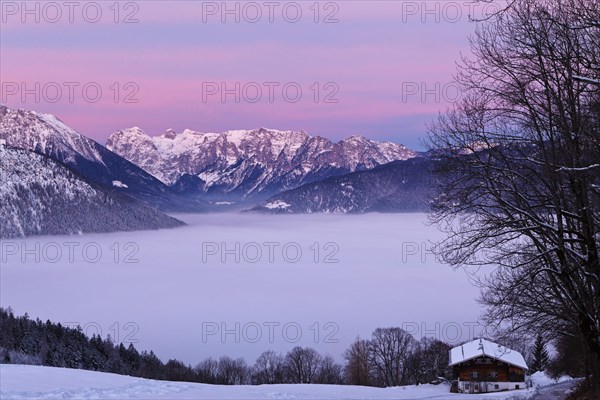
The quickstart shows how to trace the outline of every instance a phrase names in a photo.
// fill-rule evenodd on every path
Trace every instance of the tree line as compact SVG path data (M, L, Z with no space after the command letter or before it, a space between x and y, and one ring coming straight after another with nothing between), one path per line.
M27 315L15 316L12 310L0 308L0 362L72 368L121 374L151 379L228 385L297 383L310 384L343 384L384 387L439 382L451 378L448 366L450 345L438 339L427 337L418 340L401 328L377 328L369 339L357 338L343 354L343 363L339 363L330 355L323 355L309 347L295 347L283 354L270 350L263 352L251 366L242 358L233 358L226 356L205 359L193 367L175 359L163 362L151 351L138 351L133 344L114 343L109 335L104 339L97 335L88 338L80 328L72 328L48 321L33 320ZM542 370L551 365L543 341L539 337L531 351L531 364ZM569 368L568 372L578 374L569 357L560 353L553 367L558 376ZM570 354L574 349L564 344L564 354Z

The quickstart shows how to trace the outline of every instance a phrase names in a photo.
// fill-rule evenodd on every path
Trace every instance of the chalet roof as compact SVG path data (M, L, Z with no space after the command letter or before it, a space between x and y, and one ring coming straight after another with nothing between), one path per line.
M475 340L465 343L450 350L450 358L449 365L452 366L478 357L485 356L492 358L523 369L528 369L527 365L521 353L485 339L475 339Z

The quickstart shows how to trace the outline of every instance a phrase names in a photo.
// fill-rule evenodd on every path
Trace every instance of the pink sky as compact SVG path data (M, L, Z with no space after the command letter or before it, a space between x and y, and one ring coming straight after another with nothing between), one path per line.
M426 132L425 124L450 104L444 93L451 93L452 75L461 52L468 53L468 36L476 27L468 21L469 2L393 2L387 1L317 2L273 2L272 24L266 2L255 2L252 8L243 9L248 2L226 2L231 14L225 13L221 2L183 1L120 2L118 16L112 2L99 2L101 16L95 6L70 11L58 2L62 15L59 19L55 9L30 4L29 14L23 11L21 2L3 2L0 11L0 101L10 107L31 109L53 113L81 132L103 143L113 131L136 125L153 134L161 134L166 128L215 131L266 126L279 129L303 129L312 134L338 139L354 134L399 142L415 147ZM216 86L234 90L223 99L221 91L212 95L203 94L203 89ZM303 96L296 102L287 101L282 89L286 84L292 96L299 87ZM303 14L296 23L289 22L299 8ZM256 17L255 10L262 12L262 18L256 23L246 21ZM97 102L91 102L98 87L103 91ZM270 100L268 84L275 88ZM74 87L73 98L69 99L69 87ZM314 98L317 88L320 96L316 103ZM262 90L262 96L257 96L256 86ZM86 85L88 98L81 89Z

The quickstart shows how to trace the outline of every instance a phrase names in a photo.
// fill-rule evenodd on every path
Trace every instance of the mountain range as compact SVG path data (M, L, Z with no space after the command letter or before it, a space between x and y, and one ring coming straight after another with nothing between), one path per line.
M376 142L360 136L353 136L335 143L321 136L309 136L305 131L283 131L268 129L240 130L217 133L204 133L186 130L178 135L171 129L159 136L151 137L138 127L115 132L108 139L106 147L148 172L165 184L169 185L179 192L217 201L257 201L289 189L293 189L305 184L356 171L365 170L396 160L404 160L417 156L417 153L399 144L388 142Z
M203 203L181 198L169 187L142 169L64 124L61 120L50 114L44 114L26 110L12 110L0 105L0 137L10 146L36 152L47 156L64 164L83 177L101 186L122 192L164 210L177 210L202 211L206 208Z
M2 202L0 238L26 235L159 228L177 226L180 222L158 211L200 212L242 207L257 212L282 213L335 212L339 213L416 211L426 209L431 181L432 158L396 143L374 141L361 136L352 136L337 142L301 131L281 131L266 128L209 133L185 130L177 135L172 129L152 138L139 128L120 130L109 136L106 147L74 130L53 115L0 106L0 141L2 145L2 174L12 178L3 180L0 192Z
M303 185L295 189L289 190L273 196L250 210L265 213L354 213L377 212L406 212L425 211L429 205L429 198L432 194L435 162L427 157L416 157L406 160L396 161L363 171L358 171L340 176L333 177L317 182Z

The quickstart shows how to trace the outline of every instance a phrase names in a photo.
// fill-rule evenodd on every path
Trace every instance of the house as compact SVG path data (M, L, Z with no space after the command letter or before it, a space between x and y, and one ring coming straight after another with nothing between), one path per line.
M452 369L453 380L451 390L452 392L467 393L481 393L525 388L525 375L528 367L521 353L487 340L480 338L450 349L449 365Z

